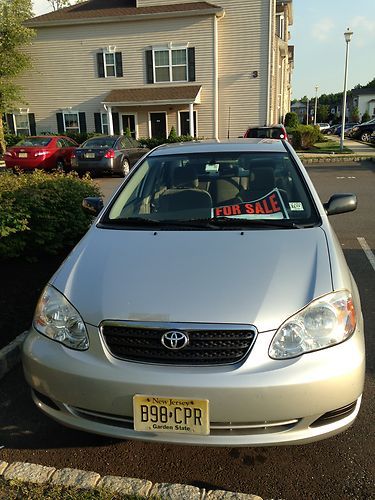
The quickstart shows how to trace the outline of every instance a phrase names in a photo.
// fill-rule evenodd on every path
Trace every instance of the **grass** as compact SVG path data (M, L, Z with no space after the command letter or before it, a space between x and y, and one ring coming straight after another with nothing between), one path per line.
M315 143L314 146L307 151L305 152L315 153L313 152L320 153L325 153L329 154L336 153L341 153L340 148L340 144L338 141L332 140L327 140L327 141ZM344 147L343 152L341 152L345 154L352 153L352 150L346 147Z
M66 488L58 486L53 486L49 484L44 485L40 485L25 483L18 481L6 481L0 478L0 500L51 500L144 500L146 497L135 495L114 494L104 490L97 489L87 490L72 488Z

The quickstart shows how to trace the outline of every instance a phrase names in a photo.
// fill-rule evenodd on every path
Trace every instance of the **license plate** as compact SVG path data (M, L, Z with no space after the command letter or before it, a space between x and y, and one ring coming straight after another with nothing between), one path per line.
M89 159L95 158L95 153L85 153L85 158L91 158Z
M174 398L168 397L140 395L133 395L134 428L136 431L149 432L159 432L180 433L200 435L207 435L210 433L209 424L209 401L200 399Z
M28 154L27 156L27 153L22 153L22 152L18 154L19 158L27 158Z

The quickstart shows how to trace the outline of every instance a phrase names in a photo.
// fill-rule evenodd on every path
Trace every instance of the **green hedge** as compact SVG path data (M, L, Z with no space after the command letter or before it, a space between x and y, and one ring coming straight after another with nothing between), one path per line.
M170 135L167 139L165 138L141 138L137 141L142 145L143 145L148 148L151 149L163 144L170 143L187 142L192 141L196 139L189 135L177 136L172 135L174 134L170 134Z
M99 189L89 178L80 179L76 174L53 174L37 171L32 174L28 173L16 175L7 172L0 174L0 259L19 257L34 258L44 253L55 254L64 249L74 246L87 230L92 219L89 215L85 214L81 208L81 204L84 197L101 195Z
M317 142L321 142L325 141L324 135L320 132L319 127L311 125L300 125L296 128L287 128L288 137L294 149L298 150L303 149L305 150L310 148Z

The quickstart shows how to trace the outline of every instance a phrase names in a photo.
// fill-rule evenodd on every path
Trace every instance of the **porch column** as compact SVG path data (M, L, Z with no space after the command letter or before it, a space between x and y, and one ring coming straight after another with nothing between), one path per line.
M189 133L193 138L194 136L194 112L193 103L189 103Z
M113 125L112 114L112 110L111 106L107 106L108 124L108 129L109 135L113 135L114 133Z

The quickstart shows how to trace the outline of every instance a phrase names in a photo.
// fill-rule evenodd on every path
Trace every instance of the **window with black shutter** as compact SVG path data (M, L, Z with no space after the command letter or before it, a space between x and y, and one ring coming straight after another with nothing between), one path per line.
M195 81L195 48L191 47L187 48L182 46L168 47L163 48L157 48L145 51L146 57L146 71L147 83L180 82Z
M113 77L123 77L123 73L122 52L101 52L97 54L98 76L102 78Z

